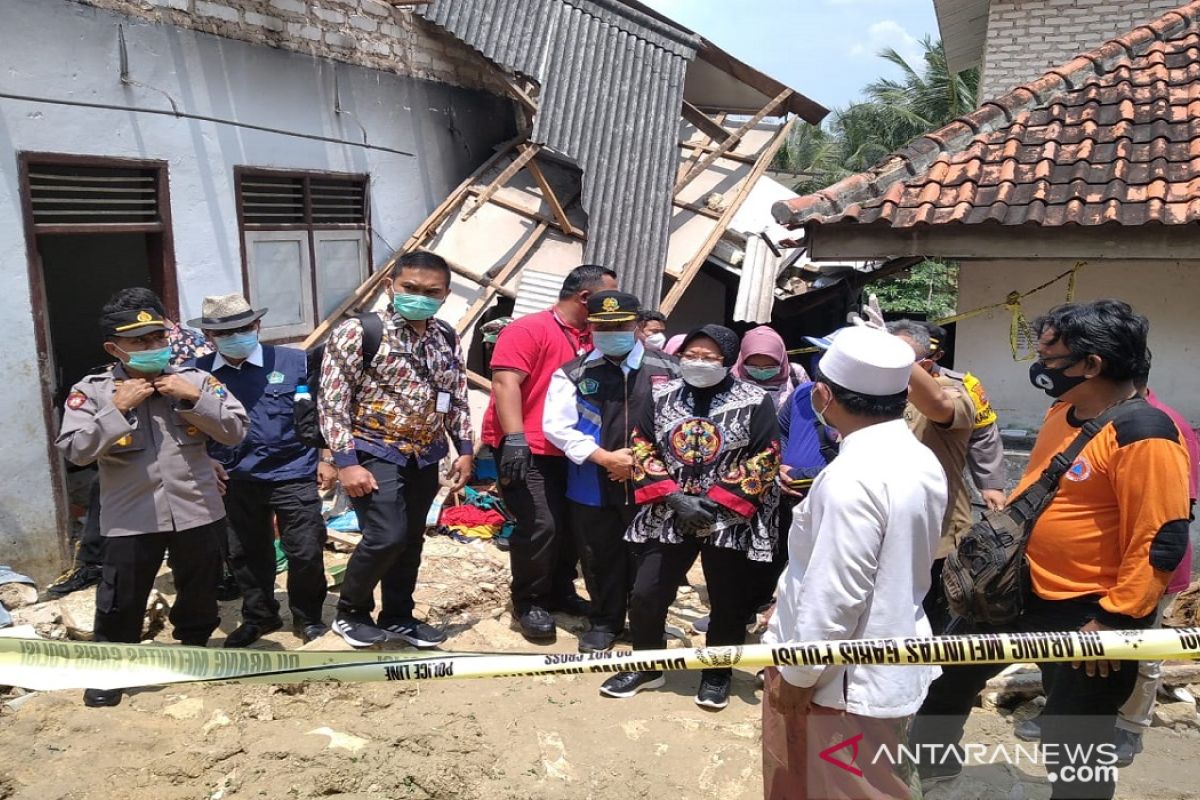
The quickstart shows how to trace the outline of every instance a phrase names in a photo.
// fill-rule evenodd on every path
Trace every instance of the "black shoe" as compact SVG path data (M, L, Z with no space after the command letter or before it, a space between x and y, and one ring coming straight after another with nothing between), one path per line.
M1115 731L1114 742L1116 749L1116 766L1122 768L1130 766L1138 753L1143 752L1142 734L1118 728Z
M702 674L701 683L695 699L697 705L708 709L719 710L727 707L731 686L732 676L727 674Z
M53 585L47 588L46 593L50 598L60 598L72 593L100 583L102 572L100 565L85 565L75 569L72 573Z
M302 630L298 632L305 643L310 643L322 637L329 632L330 627L320 622L304 624Z
M580 653L602 652L610 649L616 639L616 634L607 631L597 630L590 630L582 635L579 640L578 649Z
M113 707L119 705L122 699L123 691L119 689L112 690L90 689L85 689L83 699L85 706L94 708L99 707Z
M527 638L533 640L551 640L556 638L556 630L554 620L550 613L540 607L532 606L526 611L520 614L518 619L522 633Z
M1039 742L1042 738L1042 731L1040 721L1040 716L1035 716L1016 725L1014 729L1014 735L1021 740L1029 742Z
M360 622L348 618L338 617L333 624L332 629L353 647L364 648L379 644L387 640L389 634L369 622Z
M233 576L228 574L223 576L216 589L216 596L219 601L230 601L238 599L242 596L241 590Z
M382 628L390 639L400 639L417 648L426 649L434 648L446 641L447 635L441 630L425 623L415 620L389 625Z
M552 603L547 606L547 610L580 617L588 617L592 612L592 604L575 593Z
M276 620L268 623L244 623L227 636L223 646L227 648L244 648L259 640L265 635L281 629L283 625L281 620Z
M918 764L918 775L922 788L926 789L935 785L953 780L960 776L963 770L962 764L952 761L946 763L926 764Z
M628 698L643 690L660 688L665 685L665 679L661 671L642 671L640 672L620 672L605 681L600 688L600 693L605 696L616 698Z

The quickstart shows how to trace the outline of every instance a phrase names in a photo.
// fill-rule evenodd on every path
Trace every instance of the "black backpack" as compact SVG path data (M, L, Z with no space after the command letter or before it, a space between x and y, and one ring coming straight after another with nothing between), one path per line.
M295 430L300 441L307 446L324 449L328 446L320 430L317 406L320 390L320 372L327 342L321 342L306 351L307 365L307 386L310 397L306 399L298 397L294 405ZM373 362L381 347L384 332L383 319L378 313L366 312L354 316L361 322L363 329L362 347L363 351L362 368L364 374ZM457 342L457 331L445 321L435 318L431 320L453 345Z
M1108 424L1135 411L1143 404L1139 401L1129 401L1114 406L1092 420L1087 421L1070 445L1055 456L1039 478L1001 510L989 510L961 538L955 550L946 557L942 573L942 585L949 608L956 615L975 625L1002 626L1014 622L1023 611L1025 598L1031 589L1026 547L1035 522L1056 494L1060 481L1088 443Z

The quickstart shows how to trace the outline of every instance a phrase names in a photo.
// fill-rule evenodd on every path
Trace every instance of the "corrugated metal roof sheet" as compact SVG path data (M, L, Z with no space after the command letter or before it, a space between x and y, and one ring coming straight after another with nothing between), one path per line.
M639 295L646 306L657 307L661 296L673 186L677 166L678 126L687 69L701 39L613 0L434 0L422 13L424 17L506 69L529 76L542 86L532 139L573 159L583 171L582 204L590 216L584 260L617 269L623 289Z

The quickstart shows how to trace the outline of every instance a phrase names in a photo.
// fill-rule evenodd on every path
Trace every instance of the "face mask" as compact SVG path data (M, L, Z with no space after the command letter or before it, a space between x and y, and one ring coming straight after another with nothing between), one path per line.
M598 331L593 334L593 342L596 349L607 356L626 356L633 348L637 338L633 331Z
M781 371L781 366L777 365L772 367L758 367L747 365L745 368L748 375L754 380L760 382L764 382L772 379L778 376Z
M662 333L655 333L646 337L646 345L656 349L662 349L666 346L667 339L666 335Z
M443 304L444 300L439 300L421 295L401 294L396 294L393 299L393 310L408 321L423 321L433 317Z
M157 349L141 351L131 353L118 348L127 358L124 362L126 366L135 371L144 374L159 374L168 366L171 356L170 348L165 346Z
M683 359L680 364L681 375L686 383L697 388L708 388L718 384L728 375L728 368L722 364L696 359Z
M241 359L248 358L259 344L258 331L247 331L230 335L214 337L216 347L219 353L230 358Z
M832 427L827 421L824 416L825 412L827 412L832 401L826 404L825 408L822 410L817 409L816 405L817 397L814 389L810 394L810 405L818 422L825 427Z
M1088 379L1083 376L1068 376L1064 374L1066 370L1074 366L1079 361L1077 360L1061 368L1048 368L1039 360L1030 365L1029 376L1033 386L1044 391L1050 398L1058 398Z

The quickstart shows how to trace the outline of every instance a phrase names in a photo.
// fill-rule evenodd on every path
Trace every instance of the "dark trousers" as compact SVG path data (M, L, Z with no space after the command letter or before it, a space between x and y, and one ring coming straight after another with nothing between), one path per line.
M768 607L773 603L779 579L788 562L788 537L793 519L794 504L791 497L785 495L781 498L778 510L778 536L772 560L768 562L748 561L748 586L750 594L749 612L755 612Z
M932 635L945 635L953 616L943 589L942 575L945 562L945 558L941 558L934 561L931 568L931 585L922 605L931 626Z
M532 605L552 610L565 598L574 594L577 556L573 539L567 527L566 498L566 457L535 455L525 483L502 486L502 496L507 508L516 519L516 527L510 541L511 592L514 610L518 615L527 612Z
M301 626L321 621L323 604L327 594L323 555L326 531L315 481L309 478L279 482L229 480L224 501L228 516L228 564L242 593L242 621L260 625L277 623L280 618L280 604L275 598L276 556L274 545L276 520L278 524L280 543L288 561L287 580L288 601L294 624Z
M590 619L592 629L617 634L624 630L632 577L632 556L624 535L637 512L636 506L594 507L568 501L568 517L575 539L592 608Z
M634 649L659 649L665 647L665 626L669 607L675 599L679 585L698 555L701 559L711 610L706 642L708 646L739 645L745 643L748 602L746 582L748 559L743 552L713 546L695 538L689 538L681 544L665 544L654 540L630 545L634 558L634 578L629 610L629 626ZM731 674L731 668L705 669L706 673Z
M1048 771L1057 772L1060 765L1108 766L1107 750L1097 750L1102 744L1111 748L1117 712L1132 691L1138 672L1137 661L1122 661L1120 671L1111 671L1107 677L1089 677L1084 666L1074 670L1069 663L1040 663L1047 700L1041 716L1042 736ZM940 760L946 752L946 747L959 745L970 710L988 680L998 674L1005 665L966 665L945 667L941 676L933 683L913 725L909 740L916 753L931 752ZM1049 601L1033 599L1013 629L1019 632L1076 631L1093 618L1095 606L1085 601ZM1054 782L1051 798L1112 798L1115 787L1114 781L1098 779L1090 781ZM1055 754L1059 755L1058 764L1052 763ZM935 745L920 751L920 745ZM961 760L961 750L953 752Z
M98 477L93 481L89 494L89 503L86 518L79 538L74 567L101 566L103 562L103 547L105 539L101 534L100 525L100 482Z
M402 466L365 454L359 454L360 465L370 471L378 485L377 490L363 497L351 498L363 536L347 564L338 605L338 615L368 623L375 606L373 594L376 586L381 586L382 607L377 621L381 627L413 621L413 597L420 565L426 517L439 488L437 464L419 467L414 459Z
M101 581L97 589L94 631L96 641L138 643L141 638L147 601L165 554L169 551L168 563L172 570L177 596L170 613L174 637L187 644L204 645L220 622L215 588L221 576L221 542L226 526L225 519L214 523L189 530L149 533L130 536L107 537L105 541Z

